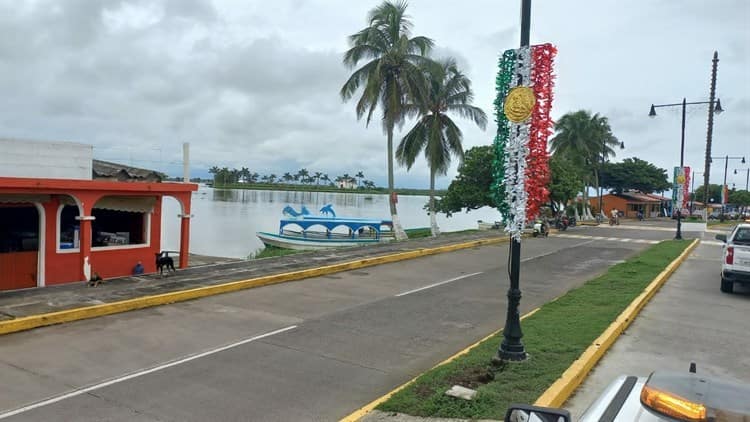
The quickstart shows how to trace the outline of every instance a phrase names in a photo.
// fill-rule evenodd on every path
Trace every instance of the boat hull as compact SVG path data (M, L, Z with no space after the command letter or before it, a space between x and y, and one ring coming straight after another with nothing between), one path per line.
M305 238L293 236L284 236L277 234L262 232L257 232L256 235L265 245L289 249L301 250L322 249L345 247L360 246L389 242L391 239L387 237L382 237L379 239L345 239Z

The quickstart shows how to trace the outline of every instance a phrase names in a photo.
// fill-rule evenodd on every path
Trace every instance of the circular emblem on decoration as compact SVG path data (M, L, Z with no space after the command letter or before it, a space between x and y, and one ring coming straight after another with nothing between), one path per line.
M528 119L531 115L535 102L535 98L533 90L531 88L523 86L517 86L519 87L512 88L507 95L504 106L504 113L511 122L520 123Z
M684 184L686 181L686 177L683 175L678 175L676 181L677 179L677 184Z

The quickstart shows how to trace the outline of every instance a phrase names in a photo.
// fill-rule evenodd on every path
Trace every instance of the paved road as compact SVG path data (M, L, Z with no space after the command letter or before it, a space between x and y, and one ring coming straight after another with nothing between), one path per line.
M58 420L164 421L247 420L264 421L337 420L504 325L507 246L500 245L444 254L296 282L260 288L188 302L34 330L0 337L0 418L37 421ZM523 250L522 287L524 293L522 312L528 312L650 245L625 239L669 239L670 233L581 227L568 230L565 234L585 237L553 237L525 241ZM589 236L607 236L598 240Z
M616 376L623 374L647 376L655 369L687 371L690 363L695 361L699 374L721 377L740 382L750 383L750 320L750 290L740 290L740 286L735 287L738 293L731 295L719 292L719 276L721 249L712 239L714 234L708 232L705 237L707 241L698 247L645 308L629 328L616 342L565 406L577 420L587 407Z

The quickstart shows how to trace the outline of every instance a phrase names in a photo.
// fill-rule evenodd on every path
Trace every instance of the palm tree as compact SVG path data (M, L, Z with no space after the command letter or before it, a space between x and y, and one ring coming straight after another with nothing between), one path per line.
M209 173L213 175L214 182L213 183L214 187L217 183L217 176L220 172L221 170L220 168L216 166L212 166L209 170Z
M590 112L583 110L565 114L555 124L556 135L550 141L552 153L566 158L583 170L582 174L584 180L583 193L584 214L587 214L588 202L588 186L594 183L598 192L599 186L599 171L602 162L611 156L615 155L614 147L621 145L617 138L613 135L607 118L596 113L592 116Z
M322 176L322 172L318 172L316 171L313 176L316 182L316 185L319 185L319 182Z
M308 178L309 174L308 170L304 168L303 168L299 170L297 174L299 176L299 180L304 184L309 180Z
M278 175L272 174L270 175L269 176L269 182L273 184L274 183L276 182L277 176Z
M327 175L329 174L324 174L321 176L321 180L323 180L325 182L330 182L331 180L329 176Z
M363 173L363 171L359 171L355 176L357 179L357 184L359 188L361 181L361 179L363 179L365 177Z
M405 1L400 0L395 2L387 1L368 12L368 26L349 37L350 49L345 53L343 62L352 69L361 61L367 61L364 65L353 72L339 92L344 101L351 99L361 86L362 94L356 105L356 112L358 120L366 115L366 123L368 126L378 105L383 110L382 120L383 128L387 135L387 152L389 201L396 239L403 239L407 237L399 221L395 202L393 200L394 185L393 164L393 133L396 125L403 125L404 115L404 106L408 97L420 97L423 80L419 65L430 60L425 57L433 45L433 40L420 36L410 37L412 23L405 13L407 5Z
M487 116L481 109L472 105L473 97L470 80L458 68L453 57L424 67L427 94L423 102L406 104L407 114L419 116L416 125L407 133L398 146L396 156L399 163L410 169L419 154L423 151L430 169L430 182L429 209L432 235L436 237L439 233L434 205L435 175L445 175L451 163L453 154L463 161L462 132L448 114L452 114L469 119L482 129L486 128Z
M293 180L294 180L294 176L291 175L291 173L287 172L282 176L284 181L288 183Z

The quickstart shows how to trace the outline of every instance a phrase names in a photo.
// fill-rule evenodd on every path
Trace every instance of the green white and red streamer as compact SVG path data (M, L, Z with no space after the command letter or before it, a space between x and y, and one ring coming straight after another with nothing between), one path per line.
M538 216L541 205L548 202L549 194L548 188L550 177L548 159L547 141L552 132L553 123L550 114L553 97L553 63L557 50L551 43L505 51L499 62L499 71L496 80L497 95L495 103L498 130L494 141L495 153L493 194L498 208L504 217L507 232L519 241L526 222ZM525 121L518 123L510 122L503 111L506 98L511 89L519 86L529 87L533 90L535 101L530 117Z

